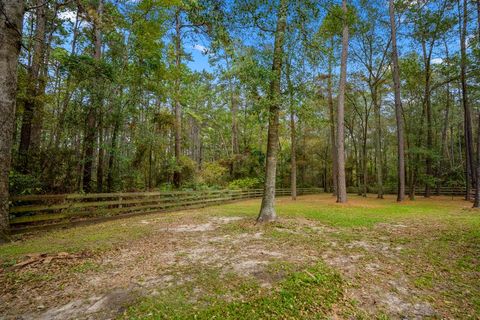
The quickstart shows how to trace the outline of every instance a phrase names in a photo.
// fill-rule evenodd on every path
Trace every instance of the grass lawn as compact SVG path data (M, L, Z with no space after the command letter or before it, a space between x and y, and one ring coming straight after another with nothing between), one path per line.
M94 225L27 235L10 244L0 246L0 314L8 319L17 317L55 319L276 319L446 319L480 319L480 211L470 209L470 204L459 198L439 197L396 203L392 196L380 201L373 196L366 198L350 195L349 204L337 205L331 195L300 196L296 202L282 197L277 202L278 223L257 226L254 221L259 209L259 199L201 209L134 217Z

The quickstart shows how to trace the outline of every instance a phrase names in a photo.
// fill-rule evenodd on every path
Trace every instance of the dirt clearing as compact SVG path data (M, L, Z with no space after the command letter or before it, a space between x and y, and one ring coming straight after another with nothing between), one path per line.
M386 317L396 319L450 318L466 316L478 317L479 271L478 233L471 233L467 225L480 222L466 213L461 222L451 223L452 217L462 210L461 206L450 206L447 213L433 218L430 214L430 201L418 209L424 212L414 220L408 212L394 221L375 222L366 227L361 222L356 226L341 226L320 216L329 210L345 210L334 206L326 196L300 198L295 209L303 205L306 211L317 204L320 218L316 219L309 214L304 216L279 210L281 218L277 223L268 225L255 225L253 217L256 201L250 201L211 208L127 219L110 223L112 227L120 227L135 231L135 236L124 238L110 246L93 249L88 246L53 253L37 252L4 257L0 274L1 289L0 313L4 319L108 319L132 315L132 306L141 305L145 299L154 300L167 292L187 292L180 299L196 310L209 307L202 303L204 297L228 303L245 300L238 288L247 284L255 286L256 296L270 295L292 273L322 262L343 278L342 296L328 312L334 318ZM392 211L390 202L356 199L349 210L378 208ZM15 251L27 245L34 247L35 236L16 244ZM162 315L166 318L174 316L176 299L166 310ZM283 199L278 206L287 210L292 201ZM140 318L148 318L152 312L145 312ZM145 235L138 235L137 230L143 230ZM223 286L227 289L212 290Z

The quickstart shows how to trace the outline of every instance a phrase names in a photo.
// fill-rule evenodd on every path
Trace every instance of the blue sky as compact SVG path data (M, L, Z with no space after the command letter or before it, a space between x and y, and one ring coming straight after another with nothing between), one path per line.
M189 45L185 47L185 51L190 54L191 54L192 58L192 62L191 60L187 64L191 70L200 72L205 70L207 71L211 71L211 68L208 61L208 55L205 54L201 52L203 48L207 47L201 44L196 44L194 45Z

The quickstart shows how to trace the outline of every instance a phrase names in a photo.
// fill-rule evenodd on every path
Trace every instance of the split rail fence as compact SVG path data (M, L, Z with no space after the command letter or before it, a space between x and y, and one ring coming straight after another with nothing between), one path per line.
M195 208L218 204L244 199L249 199L261 197L263 193L263 189L251 189L247 190L223 190L156 192L112 193L84 194L34 195L23 195L11 197L10 214L10 223L12 232L16 233L41 228L48 228L57 226L86 223L133 215L176 210L188 208ZM297 188L297 195L315 194L323 192L321 188ZM279 196L287 196L291 193L290 189L277 189L275 193Z

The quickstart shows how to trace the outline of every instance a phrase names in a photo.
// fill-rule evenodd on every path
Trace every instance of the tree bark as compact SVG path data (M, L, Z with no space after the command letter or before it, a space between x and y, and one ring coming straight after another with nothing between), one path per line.
M11 161L11 151L13 143L13 133L15 117L17 82L17 67L22 38L22 26L24 10L24 2L16 0L4 0L0 2L0 107L0 242L7 240L9 231L9 176Z
M337 200L338 203L346 203L347 199L346 181L345 172L345 151L344 142L345 138L344 133L344 108L346 84L347 64L348 52L349 32L347 18L348 9L347 8L347 0L342 0L343 20L342 45L341 64L339 90L338 97L337 122L337 167L338 165Z
M395 109L397 129L397 145L398 169L397 167L398 180L397 201L403 201L405 193L405 162L403 122L402 113L400 85L400 74L398 58L396 35L396 26L395 17L394 0L389 0L389 12L391 29L392 47L393 76L395 100Z
M273 78L270 84L270 93L269 120L267 150L266 169L265 175L264 190L260 212L257 218L257 222L268 222L276 220L276 213L274 208L276 179L276 169L278 148L279 142L278 137L279 115L279 111L281 103L281 73L283 57L283 46L285 35L287 20L287 0L280 0L277 15L277 23L275 35L272 69L273 74Z

